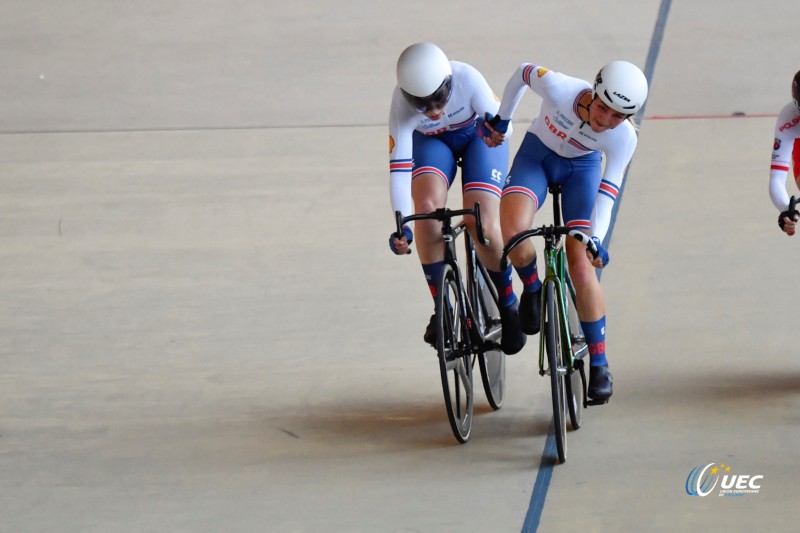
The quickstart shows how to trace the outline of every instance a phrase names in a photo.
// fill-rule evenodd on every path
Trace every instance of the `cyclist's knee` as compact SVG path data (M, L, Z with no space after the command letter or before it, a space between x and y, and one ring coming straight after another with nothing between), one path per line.
M422 198L414 198L415 209L416 213L430 213L443 206L437 199L430 196Z
M578 287L590 286L598 283L597 277L594 268L587 258L585 260L569 261L569 270L570 276L574 284Z
M501 234L499 221L496 216L488 216L481 211L481 226L482 232L486 239L489 239L490 243L498 242L501 238ZM476 219L470 216L464 218L467 229L473 237L473 238L477 243L477 228Z
M501 233L504 243L507 243L511 238L525 230L529 229L529 225L527 226L523 223L521 223L518 217L510 216L501 217Z
M530 228L534 218L536 211L532 202L522 195L515 194L503 196L500 206L500 225L504 242L508 242L514 236Z

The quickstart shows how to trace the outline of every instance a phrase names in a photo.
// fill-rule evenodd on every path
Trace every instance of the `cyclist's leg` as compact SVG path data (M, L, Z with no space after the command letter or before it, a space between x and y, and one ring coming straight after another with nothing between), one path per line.
M526 338L520 330L517 301L512 288L512 269L510 265L504 272L500 271L499 265L503 247L499 218L500 195L505 170L508 164L508 146L504 144L496 148L488 148L483 141L476 136L466 148L464 156L462 173L464 208L471 208L475 202L480 202L483 233L490 243L485 246L480 244L477 238L474 217L466 217L465 221L475 243L477 253L498 291L498 303L502 325L502 350L507 354L517 353L525 346Z
M527 132L525 137L515 157L504 186L500 206L500 222L504 245L517 234L531 228L536 213L546 197L547 181L542 164L546 148L536 136ZM508 257L516 268L528 264L536 258L536 252L532 240L526 240L516 247Z
M438 138L424 135L414 132L414 168L412 172L412 196L416 213L427 213L445 206L449 187L452 183L456 170L455 158L450 148ZM443 264L444 254L441 237L441 222L428 220L415 221L414 232L417 251L430 292L435 300L436 288ZM436 344L436 327L433 315L423 336L426 343Z
M547 188L547 178L542 160L553 153L534 135L528 132L515 158L504 189L500 207L501 229L505 245L517 234L531 228L535 216L540 206L546 198ZM535 247L531 240L526 240L516 247L509 257L523 283L524 287L520 303L520 319L522 331L530 335L538 333L540 326L540 305L541 283L538 273Z
M589 397L595 400L606 400L611 396L613 380L609 372L605 349L605 303L604 294L594 268L586 253L585 246L573 239L568 239L566 245L567 257L570 275L576 290L576 305L590 353L590 372ZM601 179L601 164L599 153L572 160L573 166L573 174L563 187L563 210L565 225L591 234L591 216Z
M478 240L473 217L466 217L465 221L475 244L477 253L482 263L487 269L497 289L501 308L513 305L516 301L511 284L511 267L506 268L506 272L501 273L499 263L502 255L503 241L500 228L499 213L500 198L507 168L509 149L507 143L495 148L490 148L475 134L464 150L462 174L463 188L463 203L465 208L471 208L475 202L480 202L483 233L489 242L488 246L481 245Z
M465 208L471 208L475 202L480 202L482 226L484 235L489 241L489 246L482 246L478 241L473 217L466 217L465 221L475 243L477 252L483 264L490 271L498 272L503 245L499 219L499 207L503 184L508 166L508 157L509 149L507 143L495 148L489 148L476 134L465 148L463 158L462 178L463 190L463 203Z

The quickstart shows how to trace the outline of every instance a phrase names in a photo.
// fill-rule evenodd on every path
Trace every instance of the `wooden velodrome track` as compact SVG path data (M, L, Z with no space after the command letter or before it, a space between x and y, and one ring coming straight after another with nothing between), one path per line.
M797 69L797 2L623 0L619 2L442 2L347 2L80 2L80 6L7 0L0 8L0 133L0 473L0 532L598 531L798 531L792 514L800 465L800 367L796 346L794 270L800 242L780 234L766 188L775 114L789 100L789 81ZM419 39L436 41L450 56L480 68L498 94L517 65L527 60L588 79L609 59L627 59L647 68L652 88L609 247L613 261L601 276L608 302L608 351L616 382L612 403L586 411L582 429L569 435L569 461L554 466L547 447L550 416L548 383L535 372L535 340L508 361L508 395L504 409L492 413L481 397L471 441L458 446L446 421L435 358L420 340L432 306L415 256L395 258L385 244L393 223L387 194L386 122L397 54ZM758 480L759 492L736 498L687 494L691 471L713 463ZM529 92L515 118L514 149L539 106Z

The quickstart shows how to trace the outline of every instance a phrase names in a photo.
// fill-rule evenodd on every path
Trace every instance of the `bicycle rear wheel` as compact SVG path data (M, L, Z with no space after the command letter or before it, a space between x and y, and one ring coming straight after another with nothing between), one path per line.
M545 321L545 346L547 354L548 372L550 376L553 411L553 427L559 463L565 463L567 455L567 435L566 428L567 406L564 381L566 369L563 363L563 347L561 337L561 316L559 312L559 307L556 302L557 295L554 282L546 282Z
M495 410L501 409L504 400L506 371L505 354L499 347L502 330L499 310L497 303L496 291L484 267L478 262L474 270L476 279L471 281L470 286L474 293L472 297L472 307L480 330L485 341L484 345L479 347L478 358L483 386L489 404Z
M437 348L444 399L450 425L457 440L462 443L467 442L471 433L473 418L474 394L472 369L474 360L469 347L466 311L460 288L459 278L451 265L445 263L436 296L437 334Z

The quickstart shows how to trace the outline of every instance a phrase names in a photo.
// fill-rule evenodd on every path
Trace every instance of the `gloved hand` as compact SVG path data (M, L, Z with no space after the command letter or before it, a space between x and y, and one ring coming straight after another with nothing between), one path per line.
M800 214L796 209L792 209L781 212L778 219L778 222L780 229L789 235L794 235L795 231L796 222L800 219ZM789 220L788 224L785 219Z
M500 119L499 115L492 115L487 112L484 117L478 118L477 123L478 134L481 138L486 137L492 137L492 132L486 126L487 123L494 131L503 135L507 133L510 121L511 120L504 120Z
M411 252L407 248L413 241L413 232L407 225L402 227L403 238L398 238L395 232L391 233L388 240L390 248L396 255L406 254ZM397 249L399 244L404 251Z
M603 268L609 264L610 258L607 250L603 247L599 238L595 236L591 238L597 249L597 258L601 260L602 264L599 268Z

